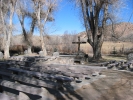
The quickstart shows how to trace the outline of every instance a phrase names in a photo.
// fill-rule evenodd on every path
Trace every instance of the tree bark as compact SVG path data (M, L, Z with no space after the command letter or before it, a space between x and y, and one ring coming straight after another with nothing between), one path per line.
M97 44L96 44L92 47L93 49L93 59L96 60L100 60L98 59L102 58L101 51L102 45L97 46L99 45Z
M47 55L45 43L44 42L43 31L42 27L43 27L41 24L41 17L40 19L41 15L40 16L41 12L41 5L39 1L38 8L38 23L40 31L40 33L41 45L44 57L45 56ZM45 19L46 19L46 18L45 17ZM44 22L45 22L45 21L44 20Z
M29 45L27 51L28 54L32 54L32 49L31 51L32 47L32 46Z
M11 40L12 30L12 21L14 12L14 8L12 3L10 3L10 14L9 27L9 31L7 35L7 38L5 43L4 54L4 58L7 59L10 57L9 49Z
M7 41L6 41L4 49L4 59L8 59L10 57L9 50L9 45Z
M44 40L42 29L41 27L40 30L41 28L40 33L41 43L43 54L44 52L44 56L46 56L47 55L46 46L45 47L46 43L45 45Z
M85 27L88 38L88 43L92 46L93 52L93 60L99 60L101 57L102 59L101 50L104 39L104 35L106 34L106 22L108 14L108 4L109 6L108 0L103 1L97 0L80 0L81 8L83 16L84 22ZM103 14L103 18L100 19L100 14L101 14L100 12L104 13Z

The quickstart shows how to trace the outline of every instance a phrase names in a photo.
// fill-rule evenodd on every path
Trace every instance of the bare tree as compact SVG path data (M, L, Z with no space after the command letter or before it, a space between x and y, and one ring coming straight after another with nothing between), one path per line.
M84 25L86 29L86 31L88 38L88 43L92 46L93 50L93 59L95 60L99 60L101 57L101 49L104 39L105 34L106 36L106 30L107 20L110 19L111 19L111 11L112 6L116 5L120 0L77 0L79 5L80 5L80 9L81 7L84 23Z
M3 28L4 38L5 43L4 44L4 58L6 59L10 57L9 51L9 47L10 45L12 32L13 26L13 17L15 10L15 8L17 0L1 0L1 10L0 8L1 12L1 16ZM9 13L9 20L4 19L7 17L4 17L8 15ZM8 11L6 14L5 10L8 9L7 11ZM8 32L7 30L8 27ZM6 24L7 23L9 24Z
M70 33L67 31L65 31L62 37L62 41L63 45L62 43L63 52L66 53L72 53L77 51L77 45L71 43L74 42L78 39L76 38L78 38L76 33L74 32L75 33Z
M40 31L40 36L41 40L42 50L44 54L42 55L46 56L47 54L46 49L46 45L44 41L44 34L43 30L45 25L49 18L50 15L51 17L51 15L57 6L57 1L59 0L32 0L34 3L34 9L36 12L37 19L39 31Z
M31 0L19 0L17 4L17 14L21 25L24 38L26 43L27 43L28 47L28 54L29 54L33 53L31 52L32 44L32 38L35 26L36 26L37 18L35 15L35 12L31 11L32 8L33 10L31 3L32 3ZM30 26L30 31L27 31L25 27L24 26L25 20L27 17L31 19L31 22L29 26Z

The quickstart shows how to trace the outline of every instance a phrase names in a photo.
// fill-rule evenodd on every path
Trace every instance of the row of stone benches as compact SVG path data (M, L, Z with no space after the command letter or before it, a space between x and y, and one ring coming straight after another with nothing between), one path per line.
M9 72L4 72L0 71L0 89L4 90L0 92L3 92L14 97L13 94L14 96L15 94L15 99L9 99L10 100L36 100L40 99L42 100L46 100L47 94L47 89L52 89L53 91L62 87L62 84L61 83L50 80L42 80L38 79L35 77L32 76L37 76L41 74L37 73L34 73L22 70L17 70L10 68L11 69L7 69L13 71L14 74L8 73ZM59 79L63 77L56 77L57 81L58 79L60 80L64 80L67 78ZM27 99L22 99L23 97L19 98L21 97L17 94L23 94L23 96ZM30 77L29 77L25 74L22 73L26 73L30 75ZM8 97L3 97L6 98L5 100L9 100L7 99ZM16 95L17 95L19 96L16 97ZM15 74L14 72L15 70ZM54 78L53 76L52 78ZM3 100L5 99L1 99ZM44 99L41 99L42 98Z
M28 76L39 77L37 78L43 79L45 78L46 80L46 78L51 80L55 79L54 80L65 82L72 82L70 81L74 80L74 78L79 78L77 79L81 78L85 78L85 79L91 76L89 74L87 71L85 72L81 70L80 69L81 73L80 72L76 72L71 70L69 70L65 72L65 69L64 71L53 69L54 70L50 69L52 70L48 69L50 70L44 69L39 68L41 67L37 68L41 70L36 70L36 68L32 67L27 67L13 68L12 67L10 68L7 67L6 69L5 65L4 68L3 66L1 67L0 67L2 71L2 69L3 67L6 71L7 68L8 71L9 73L9 70L17 73L24 74ZM72 77L73 77L73 78L69 78Z
M113 69L124 70L128 70L132 71L133 69L133 61L127 61L129 62L125 61L114 61L112 62L106 62L101 64L101 66L107 67L109 69Z
M30 100L36 100L40 99L45 100L47 99L47 89L53 89L54 92L54 89L58 89L62 87L62 83L58 81L68 82L73 81L73 78L61 76L52 75L48 74L41 73L33 71L29 71L17 68L6 68L4 72L2 71L0 71L0 75L1 77L0 81L0 85L4 92L5 93L9 95L7 96L3 97L6 98L11 97L14 99L9 99L10 100ZM41 77L43 77L43 80L40 80ZM20 93L23 96L21 97L20 98ZM12 94L16 94L17 95L12 95ZM27 99L22 99L22 98L26 98ZM53 81L51 80L52 78L53 80ZM79 81L80 80L76 81L79 82ZM17 97L15 96L18 95ZM11 96L10 94L11 92ZM8 73L9 72L11 73Z
M1 62L0 67L1 68L0 75L1 76L0 85L4 91L12 90L18 94L22 94L25 95L26 98L29 98L32 100L37 100L43 98L42 100L45 100L47 94L46 93L47 89L52 89L52 91L62 88L62 86L70 83L71 82L81 82L83 81L79 78L89 79L96 75L96 74L92 72L97 71L98 71L98 75L100 74L100 70L107 69L103 67L102 68L94 66L93 67L89 66L85 66L75 65L77 66L70 65L66 65L52 64L40 66L27 66L20 63L26 63L22 61L16 61L14 62L10 61L7 65L6 62ZM16 65L16 64L20 66L18 67L12 66L12 64ZM4 66L1 65L5 64ZM36 98L38 99L33 99ZM18 100L20 99L15 99ZM79 80L77 80L78 78ZM20 97L19 95L18 97ZM25 98L24 100L26 100ZM28 97L27 96L28 94Z
M78 78L83 78L85 74L86 76L89 75L91 76L92 75L94 71L92 70L95 70L95 72L97 67L92 67L94 68L83 66L82 64L82 69L81 66L77 65L66 65L52 64L41 66L36 66L34 67L30 66L32 67L27 66L29 67L25 66L28 65L24 63L26 62L20 61L14 61L7 64L7 65L11 67L19 68L24 70L35 71L40 72L51 74L51 73L54 74L58 74L71 77ZM80 68L78 68L79 66Z
M3 93L5 93L10 96L10 95L15 98L16 98L16 100L37 100L39 99L44 100L46 99L43 99L47 97L47 89L42 87L35 87L31 85L32 86L25 84L27 85L23 84L22 84L18 82L13 82L6 80L1 79L3 80L1 80L0 78L0 85L3 90ZM16 97L18 94L18 97L20 93L24 93L23 94L20 98L19 96L19 99ZM11 100L13 99L8 99ZM7 100L6 98L5 100Z
M29 77L22 75L18 75L12 74L5 72L0 71L0 76L3 77L8 77L10 79L17 81L26 83L34 85L43 87L48 88L59 88L60 87L58 83L54 82L55 81L43 80L43 81L38 79Z
M3 100L18 100L13 96L9 96L3 93L0 93L0 99Z
M23 61L29 61L33 62L44 61L48 61L46 60L51 59L51 57L44 57L36 56L32 57L20 56L14 56L10 58L10 60Z

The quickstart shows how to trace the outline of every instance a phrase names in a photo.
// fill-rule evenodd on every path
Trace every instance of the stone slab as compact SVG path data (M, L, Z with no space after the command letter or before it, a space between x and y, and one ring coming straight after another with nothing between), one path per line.
M2 52L0 52L0 59L3 59L4 56Z
M15 97L6 95L7 94L1 93L0 94L0 100L17 100Z

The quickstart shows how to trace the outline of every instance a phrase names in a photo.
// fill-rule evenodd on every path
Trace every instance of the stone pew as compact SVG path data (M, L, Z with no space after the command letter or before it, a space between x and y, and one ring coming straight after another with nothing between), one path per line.
M115 61L117 60L112 60L108 62L111 64L117 62Z
M120 64L121 63L116 62L114 63L108 64L107 68L110 69L114 69L115 70L119 68Z
M118 70L128 70L128 66L130 66L128 64L124 64L120 66Z
M39 80L34 78L29 78L24 76L20 76L19 74L19 76L15 75L13 75L12 74L11 79L25 83L31 84L34 85L41 87L49 88L54 89L60 88L60 85L57 83L53 81L45 80L41 81L43 80Z
M19 83L16 83L5 80L1 80L0 78L0 86L2 86L3 90L9 92L7 90L11 89L19 92L22 92L27 95L30 94L30 95L37 96L37 97L42 98L44 96L43 93L43 88L39 88L31 86L23 85ZM5 89L5 88L9 88L10 89Z
M63 82L71 82L75 79L72 78L66 77L65 76L53 75L42 73L30 71L23 70L23 69L14 68L10 68L8 69L19 73L23 73L27 75L36 77L41 78L47 79L51 79Z
M5 76L10 77L12 75L9 73L0 71L0 76Z
M79 74L77 74L69 72L60 72L60 74L66 76L76 78L83 78L83 75Z
M71 71L67 68L63 67L59 68L53 68L55 67L51 68L53 67L48 67L44 68L46 67L41 68L41 66L37 66L39 67L19 67L26 70L35 71L46 73L51 74L60 74L66 76L77 78L82 77L84 76L82 75L74 74L76 73L72 71L72 73L70 73ZM84 71L82 72L80 72L86 75L86 72ZM69 71L69 72L68 73L68 71Z
M106 70L107 68L106 67L94 66L88 66L82 65L78 65L74 66L76 65L71 65L68 67L64 65L61 65L65 67L60 67L56 68L57 70L64 71L64 68L66 73L67 71L75 74L81 73L82 74L90 74L96 71L99 72L102 70ZM80 71L79 69L80 67Z
M11 59L10 60L23 61L24 59L24 57L22 56L13 56L9 58Z
M9 77L9 78L14 80L17 81L30 84L38 86L47 88L56 89L60 87L60 85L59 84L52 81L44 80L43 81L41 80L36 79L32 78L29 78L25 76L20 75L22 76L18 75L15 75L4 72L1 72L0 70L0 75Z
M50 58L44 58L40 57L42 58L35 58L35 62L44 61L46 61Z
M1 93L0 94L0 100L17 100L15 97L6 95L7 94Z
M127 64L129 64L133 65L133 60L131 61L127 61Z
M127 63L126 61L121 61L117 62L121 64L119 65L123 65Z
M67 70L68 69L64 70L56 70L56 68L52 70L51 68L51 70L38 68L32 67L21 67L21 68L26 70L37 71L46 73L51 74L59 74L65 76L76 78L83 78L83 75L82 74L87 75L86 72L83 71L81 74L77 74L75 72L73 73L69 71L70 72L66 72Z
M9 66L8 65L6 62L0 62L0 68L5 69Z
M27 93L36 95L40 93L38 92L41 92L41 89L39 88L37 88L29 86L24 85L17 83L12 82L5 80L1 80L0 78L0 85L6 87L20 91Z
M102 63L99 65L103 67L108 66L109 62L103 62L105 63Z
M77 65L66 65L52 64L47 64L47 65L36 67L32 67L28 69L32 69L34 71L39 71L40 73L40 71L45 73L54 74L59 74L70 77L77 78L83 78L85 74L86 75L90 75L90 77L92 73L96 71L99 72L102 70L108 69L106 67L94 66L95 67L91 66ZM80 71L79 69L80 67Z
M128 70L133 71L133 61L129 61L127 62L128 66Z
M25 70L18 68L7 68L10 70L14 72L16 72L20 74L20 73L23 74L21 73L28 75L28 76L32 76L36 77L41 78L42 74L38 72L34 72Z
M20 66L21 69L32 71L38 72L42 72L50 74L58 74L60 71L55 70L55 68L44 68L46 67L42 68L37 66L38 67L26 67Z

